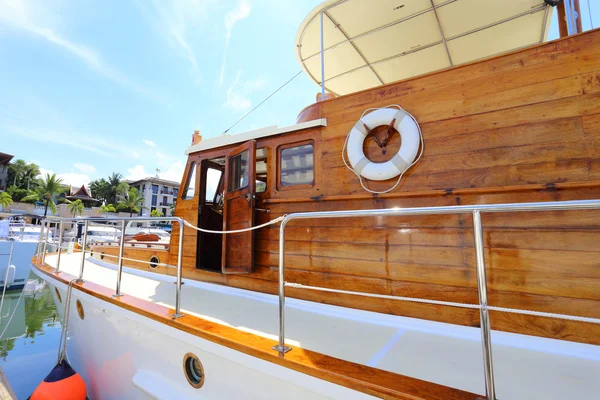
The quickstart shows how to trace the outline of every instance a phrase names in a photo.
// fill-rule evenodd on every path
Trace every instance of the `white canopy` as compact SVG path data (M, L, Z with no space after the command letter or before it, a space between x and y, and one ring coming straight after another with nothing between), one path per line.
M323 34L325 54L325 85L327 91L340 95L350 93L498 54L543 42L547 36L552 10L543 0L328 0L318 6L308 15L299 28L296 39L296 54L302 67L316 84L321 84L320 29L320 14L323 13Z

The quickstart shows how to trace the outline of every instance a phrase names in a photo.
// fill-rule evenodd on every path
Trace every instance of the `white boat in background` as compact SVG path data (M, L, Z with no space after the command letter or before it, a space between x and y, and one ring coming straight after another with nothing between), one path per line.
M41 232L41 226L28 224L18 221L4 220L0 222L0 290L5 286L7 290L19 289L24 287L30 271L31 259L36 251ZM51 230L48 234L49 243L53 241L53 233Z

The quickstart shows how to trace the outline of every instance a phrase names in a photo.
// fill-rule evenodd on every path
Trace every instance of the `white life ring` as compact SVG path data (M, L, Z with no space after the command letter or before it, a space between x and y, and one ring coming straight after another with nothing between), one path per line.
M347 149L349 162L356 173L369 180L381 181L391 179L405 172L414 162L418 152L421 139L419 128L416 122L406 111L390 108L382 108L369 113L358 121L352 129L349 135ZM372 129L378 126L390 124L395 118L394 127L400 134L402 141L398 153L391 159L386 162L378 163L370 161L363 152L363 144L368 134L364 124Z

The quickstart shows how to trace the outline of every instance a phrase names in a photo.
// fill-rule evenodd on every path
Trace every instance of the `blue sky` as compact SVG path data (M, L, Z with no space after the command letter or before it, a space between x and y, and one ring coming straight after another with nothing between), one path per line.
M278 0L104 0L0 0L0 150L41 166L43 170L57 173L66 182L77 186L115 171L129 178L140 178L151 175L159 168L161 177L179 181L187 158L183 154L195 129L199 129L205 138L219 135L244 114L300 70L294 51L295 32L305 17L321 0L286 1ZM293 124L299 111L314 101L318 87L302 74L285 88L233 129L234 133L277 124L281 126ZM591 0L594 25L600 25L600 5L597 0ZM590 28L587 1L581 3L584 29ZM558 37L555 20L549 38Z

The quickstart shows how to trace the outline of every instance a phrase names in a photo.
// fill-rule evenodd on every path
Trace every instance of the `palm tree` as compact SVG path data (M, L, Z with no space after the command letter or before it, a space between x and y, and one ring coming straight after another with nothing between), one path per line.
M100 214L108 212L116 212L116 211L115 207L111 204L107 204L109 205L104 205L100 206L98 213Z
M56 173L51 175L47 173L45 179L38 179L38 185L35 190L35 193L27 196L22 199L22 201L46 201L44 213L44 219L47 215L48 206L50 207L53 213L56 213L56 205L52 197L64 191L61 185L62 180L56 177Z
M11 174L13 177L13 185L17 186L17 180L25 173L27 168L27 164L24 160L20 159L19 159L14 162L10 164L9 165L9 170Z
M113 172L108 178L108 184L110 188L110 194L109 203L114 203L117 201L118 197L121 197L118 192L119 185L123 182L122 181L123 176L119 173L117 173Z
M136 188L131 188L128 193L124 196L119 195L120 200L119 205L130 212L130 218L134 212L139 212L143 208L144 198L143 196L140 196Z
M30 181L40 175L40 169L38 165L34 163L30 163L29 165L28 163L23 174L24 178L28 179L27 180L26 190L30 190Z
M155 209L151 211L150 216L153 217L162 217L165 215L162 212L156 209Z
M73 218L75 218L77 214L78 215L82 215L84 211L84 206L83 202L79 199L77 199L73 201L68 200L64 201L68 204L67 208L69 212L73 214Z
M0 192L0 205L3 209L10 206L13 202L12 198L10 194L6 192L2 192L1 194Z

